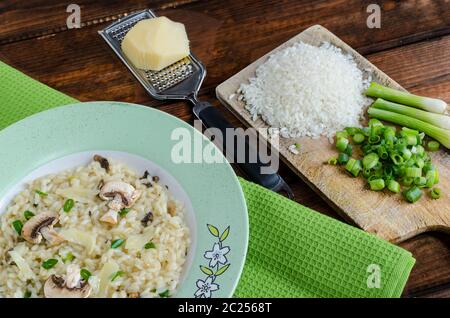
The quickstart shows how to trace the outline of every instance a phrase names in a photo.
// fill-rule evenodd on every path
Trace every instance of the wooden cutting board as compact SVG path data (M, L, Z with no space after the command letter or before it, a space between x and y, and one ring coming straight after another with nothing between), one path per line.
M281 159L299 176L319 194L345 218L367 231L392 242L399 242L423 232L437 230L450 233L450 153L446 150L441 150L432 154L433 162L440 171L440 186L444 195L438 200L430 199L427 192L416 204L411 204L405 201L400 194L392 194L387 190L383 192L374 192L369 190L363 177L353 178L344 172L343 168L323 164L329 157L337 156L337 151L327 138L313 139L305 137L294 139L280 138L279 142L271 145L279 151ZM269 55L294 43L300 41L313 45L319 45L324 41L329 42L353 56L361 70L373 69L373 79L381 84L399 89L403 89L400 85L385 74L332 33L320 25L315 25L302 32L256 61L217 87L216 92L218 99L238 117L245 125L256 128L265 128L269 127L260 119L253 121L250 115L245 109L245 103L238 100L236 92L241 83L247 83L250 78L255 76L255 71L258 66L265 62ZM294 155L287 148L297 142L301 144L300 154ZM268 137L261 134L266 140Z

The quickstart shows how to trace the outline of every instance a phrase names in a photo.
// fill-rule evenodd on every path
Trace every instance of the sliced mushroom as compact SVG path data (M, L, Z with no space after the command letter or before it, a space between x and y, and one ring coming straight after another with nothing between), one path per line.
M131 185L125 182L121 181L109 181L103 185L99 194L100 198L104 200L108 200L115 199L116 196L119 195L123 204L122 208L123 207L131 207L136 201L139 197L142 191L137 190Z
M110 171L110 166L109 161L105 158L99 155L94 155L93 160L99 162L100 166L108 172Z
M141 194L141 190L136 190L133 186L125 182L119 181L111 181L104 183L99 193L99 197L104 200L109 200L108 207L111 209L99 220L112 224L117 224L118 215L117 214L119 210L125 207L128 208L134 204Z
M60 276L56 275L51 275L45 283L44 288L44 294L46 298L87 298L91 291L91 287L87 281L81 281L80 268L77 264L71 264L66 269L67 273L65 277Z
M108 206L110 209L118 211L119 210L124 206L121 195L117 195L112 199L114 200L109 201Z
M59 216L57 213L49 212L45 212L36 215L29 219L24 225L22 231L22 235L25 240L33 244L39 244L42 240L43 236L51 245L55 245L59 244L64 241L64 238L57 232L52 228L59 220Z

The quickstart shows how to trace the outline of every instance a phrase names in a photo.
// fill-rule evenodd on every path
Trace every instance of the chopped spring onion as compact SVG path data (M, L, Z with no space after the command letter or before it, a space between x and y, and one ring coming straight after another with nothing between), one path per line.
M421 188L427 187L431 188L438 182L439 176L437 169L432 164L430 155L424 150L424 138L425 134L416 129L404 127L398 132L394 127L384 126L377 118L372 118L369 122L369 127L354 129L348 128L344 129L352 138L353 144L346 142L350 139L344 137L345 133L341 132L339 149L346 149L340 152L337 160L338 164L345 164L345 169L352 175L356 177L361 173L364 178L366 178L371 190L380 191L387 187L392 193L401 193L401 183L410 189L404 192L405 198L411 202L419 199L422 194ZM362 160L350 158L353 147L358 141L364 156ZM337 158L331 158L329 162L335 164Z
M372 104L372 108L373 107L405 115L434 125L438 127L446 129L450 129L450 116L442 114L430 113L431 112L421 110L391 102L379 98Z
M130 209L128 208L123 208L117 213L122 217L124 217L128 212L129 214Z
M428 146L428 150L431 151L438 151L440 147L440 144L436 141L430 141L427 146Z
M389 156L388 151L387 153L386 147L382 146L381 145L378 149L378 155L381 159L386 160Z
M369 116L394 123L405 126L422 131L429 136L435 139L445 146L445 147L450 149L450 130L447 130L422 121L417 119L400 114L379 109L373 107L369 107L368 112Z
M20 220L16 220L12 222L12 225L15 230L18 234L19 235L23 234L22 233L23 224Z
M32 212L28 210L27 210L25 211L24 212L24 216L26 220L28 220L32 218L35 214Z
M345 169L349 172L355 177L357 177L362 169L361 161L360 160L356 160L352 158L347 162Z
M347 147L348 143L349 145L349 140L346 138L345 138L342 137L337 139L336 147L339 151L344 152Z
M28 290L26 290L23 296L23 298L31 298L32 294L32 292Z
M334 157L332 157L328 159L327 163L331 165L336 165L338 161L338 159Z
M75 256L71 253L73 252L68 252L65 257L62 257L62 258L63 263L71 262L74 258L75 260Z
M35 193L37 193L39 196L44 197L48 196L48 193L41 191L37 189L36 188Z
M408 202L413 203L417 201L421 198L423 193L422 192L418 187L413 187L403 192L404 197L405 197Z
M149 249L156 248L156 246L153 242L149 242L145 244L144 247L145 249Z
M364 168L367 169L371 169L375 167L379 162L379 156L375 153L370 153L364 157L362 163Z
M337 140L341 138L348 138L349 135L347 131L345 129L344 131L340 131L336 133L336 138Z
M379 191L384 189L385 187L385 183L383 179L374 179L369 181L370 189L373 191Z
M117 278L125 274L124 272L119 270L119 271L116 272L111 275L111 282L115 281Z
M433 199L439 199L441 196L441 189L439 188L433 188L430 193L430 194Z
M426 187L432 188L431 187L439 182L439 177L438 170L431 170L426 172L426 176L425 177L427 181L426 182Z
M344 152L346 154L349 156L351 156L353 153L353 146L350 144L348 144Z
M353 135L353 142L357 144L361 144L365 140L365 136L364 135L360 133L355 133L357 134Z
M401 156L397 153L392 153L390 156L390 157L392 161L395 165L401 165L404 161L402 156Z
M377 129L373 129L374 128L378 127L382 127L384 126L380 120L373 118L371 119L370 119L368 124L370 129L372 129L372 130L372 132L377 131Z
M348 135L353 136L359 133L360 133L361 129L357 127L348 127L344 129L346 130L344 131L346 131Z
M47 259L49 260L45 260L42 264L42 267L47 270L53 268L58 262L58 260L56 259Z
M125 241L124 239L117 239L113 241L112 240L111 247L113 249L115 249L121 246Z
M424 177L418 177L414 178L414 184L419 187L425 187L426 185L427 179Z
M80 270L80 275L83 280L88 281L91 276L92 276L91 272L86 269L85 270L84 268Z
M422 169L420 168L413 167L409 167L405 169L405 173L406 177L412 177L410 178L420 177L422 174Z
M444 113L448 105L442 100L414 95L409 93L400 91L390 88L386 87L374 82L373 81L367 90L366 90L365 94L368 96L378 98L382 98L386 100L410 106L434 113Z
M414 182L414 178L412 177L404 177L402 181L403 183L403 185L407 186L411 186L413 183Z
M393 180L389 180L387 186L390 191L395 193L399 193L400 191L400 185L397 181Z
M169 294L169 290L165 290L164 292L160 293L159 294L160 297L162 298L166 298L170 296Z
M73 208L75 203L73 199L69 199L64 203L63 208L64 212L68 213Z
M340 153L338 157L338 159L337 159L339 164L346 164L349 160L349 156L345 153Z

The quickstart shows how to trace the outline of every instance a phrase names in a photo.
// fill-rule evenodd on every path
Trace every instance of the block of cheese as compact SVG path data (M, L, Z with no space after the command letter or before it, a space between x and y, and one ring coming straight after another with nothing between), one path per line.
M147 19L140 21L132 28L128 32L124 38L121 45L122 50L128 59L138 68L146 70L158 71L176 62L189 55L189 43L185 28L183 24L172 21L166 17L156 17L158 18Z

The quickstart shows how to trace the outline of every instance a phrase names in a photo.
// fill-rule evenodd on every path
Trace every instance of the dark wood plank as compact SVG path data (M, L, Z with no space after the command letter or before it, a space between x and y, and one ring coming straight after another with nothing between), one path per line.
M200 96L221 108L234 124L241 124L215 100L214 89L218 84L257 58L310 25L321 23L363 53L382 51L367 56L371 61L408 89L414 92L443 98L450 102L450 56L447 52L450 46L450 36L433 38L437 35L447 34L450 20L448 1L383 1L385 24L381 30L370 30L365 27L365 8L367 1L277 1L272 3L260 1L233 1L224 6L222 1L212 1L183 5L177 9L163 9L159 13L187 24L193 50L208 67L208 76ZM81 29L49 33L46 37L35 37L27 30L39 30L59 25L61 16L59 12L44 13L40 5L51 2L31 0L36 7L38 17L43 15L50 21L48 25L26 20L20 20L29 7L17 8L17 1L6 0L0 3L0 24L6 12L23 23L2 34L4 29L0 26L0 37L7 33L7 40L19 35L28 34L28 40L18 41L0 45L0 59L49 85L83 101L96 100L113 100L131 102L154 106L190 122L192 118L190 107L184 103L163 103L152 100L136 82L98 36L96 31L108 23L104 22L92 24ZM405 297L426 296L450 297L450 241L444 234L424 234L400 245L413 253L417 261L404 295ZM287 168L282 165L281 174L293 188L298 202L331 216L338 217L334 211ZM92 18L117 14L123 11L122 1L111 1L116 7L101 6L102 0L92 13ZM409 44L429 37L434 39L400 47L405 38ZM91 1L79 2L88 5L85 9L90 13ZM138 3L150 3L129 1L130 7ZM65 7L62 2L58 2L61 7Z
M450 236L440 233L432 233L418 236L400 244L404 248L412 252L416 260L416 264L412 272L404 292L404 297L450 297Z
M149 8L157 10L167 8L174 8L186 4L191 3L198 0L173 0L169 1L161 0L146 1L140 0L124 1L118 0L96 1L89 0L69 1L59 0L55 1L37 0L29 0L25 1L13 0L0 1L0 44L8 43L18 41L45 36L61 32L67 31L66 20L70 13L65 12L67 7L70 3L75 3L80 6L81 16L81 27L88 27L115 20L132 12Z
M346 0L330 1L326 0L278 1L260 1L256 0L228 1L217 0L215 1L205 1L188 6L189 10L205 13L215 17L229 16L228 20L218 22L234 22L241 28L235 28L234 33L243 38L253 35L254 31L262 31L276 44L288 37L313 24L320 23L333 30L352 45L360 47L362 53L368 53L430 38L450 34L450 4L444 0L401 1L387 0ZM0 44L66 31L65 21L68 15L65 10L69 2L65 1L31 0L27 1L5 0L0 3ZM130 12L144 8L163 9L189 4L198 0L156 0L151 1L137 0L124 1L116 0L91 1L81 0L76 3L81 6L83 27L110 21ZM382 7L382 29L369 29L366 24L368 15L366 11L368 4L377 3ZM251 24L249 29L242 21L244 17ZM242 30L252 30L252 32L242 32ZM235 38L230 36L230 41Z

